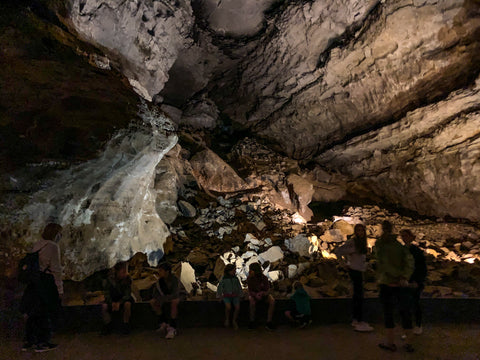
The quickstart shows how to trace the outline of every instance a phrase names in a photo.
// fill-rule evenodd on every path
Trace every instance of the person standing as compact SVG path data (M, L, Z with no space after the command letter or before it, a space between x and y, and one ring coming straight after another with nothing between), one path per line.
M408 248L414 259L414 270L409 281L412 293L412 307L415 320L415 326L412 332L416 335L420 335L423 331L422 326L422 309L420 303L420 297L423 290L425 281L427 274L427 269L425 256L423 251L417 246L412 243L415 239L415 235L408 229L404 229L400 231L400 235L403 241Z
M20 308L21 312L25 314L26 318L24 344L21 351L33 350L36 352L42 352L54 350L58 345L51 343L52 320L56 318L61 305L61 297L63 297L63 291L62 270L58 242L61 238L62 234L62 228L59 224L53 223L48 223L44 229L40 239L33 246L31 253L38 253L38 271L28 284L22 297Z
M405 331L405 340L404 349L408 352L413 352L414 349L411 343L411 332L412 326L411 311L410 290L408 281L413 272L414 266L414 261L412 256L407 248L397 241L397 236L392 233L393 227L389 221L382 222L382 234L375 244L375 251L377 262L377 280L380 286L380 299L383 306L386 332L386 341L379 344L380 348L390 351L397 351L394 339L394 312L395 304L398 303L399 310L402 322L402 326Z
M226 264L224 271L224 275L220 281L217 290L217 296L222 298L225 305L225 327L229 327L230 323L230 316L232 304L234 308L232 323L233 328L237 331L238 327L237 321L240 309L240 297L242 294L242 288L239 280L235 273L236 272L236 268L234 264Z
M346 263L351 281L353 286L353 316L352 325L355 331L364 332L373 331L373 328L367 323L363 321L363 307L364 293L363 284L364 280L363 277L367 267L367 243L366 230L364 224L356 224L354 228L354 234L340 247L336 249L335 254L340 258L344 257L346 259Z

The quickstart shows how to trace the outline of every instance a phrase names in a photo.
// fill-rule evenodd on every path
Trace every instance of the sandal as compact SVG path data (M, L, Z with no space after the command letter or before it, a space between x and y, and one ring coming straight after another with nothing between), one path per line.
M398 349L397 348L395 344L389 344L391 345L387 344L381 343L377 345L382 349L387 350L393 352L394 352Z
M403 347L406 352L414 352L414 349L412 345L407 343L408 344L404 344Z

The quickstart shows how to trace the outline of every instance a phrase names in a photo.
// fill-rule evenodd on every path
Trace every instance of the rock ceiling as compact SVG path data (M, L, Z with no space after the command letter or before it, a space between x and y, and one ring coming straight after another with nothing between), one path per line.
M328 170L342 173L364 191L425 214L479 219L479 134L480 6L478 1L332 1L254 1L250 0L156 1L123 2L96 0L72 0L69 17L75 29L84 39L100 46L118 59L121 69L144 97L163 103L165 109L180 108L180 122L202 125L191 113L203 114L203 126L212 126L220 112L285 154L296 159L311 160Z

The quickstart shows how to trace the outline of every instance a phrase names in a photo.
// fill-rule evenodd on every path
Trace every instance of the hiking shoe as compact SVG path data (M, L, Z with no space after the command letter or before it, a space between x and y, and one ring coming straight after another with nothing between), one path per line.
M420 327L415 327L413 330L413 334L417 335L421 335L423 333L423 329L420 325Z
M377 345L381 348L381 349L393 352L397 351L397 348L395 344L389 344L381 343Z
M176 329L170 326L168 326L167 331L167 335L166 333L165 339L173 339L177 334L177 333Z
M299 326L300 329L302 329L306 327L312 323L312 320L305 320L301 322Z
M414 349L412 345L407 343L408 344L404 344L403 347L403 349L407 352L414 352Z
M157 327L156 332L165 333L167 331L168 325L167 323L163 322L162 322L158 328Z
M38 353L50 351L56 349L58 345L57 344L45 343L41 343L43 344L39 344L36 346L34 351Z
M373 327L371 327L368 323L364 322L359 322L354 328L355 331L362 332L369 332L373 331Z
M257 329L256 328L255 322L251 321L250 321L248 325L248 329L251 330Z
M266 326L264 327L268 330L272 331L276 329L276 326L271 322L267 322Z
M25 352L30 351L34 349L34 344L30 342L24 342L24 344L22 346L21 351Z

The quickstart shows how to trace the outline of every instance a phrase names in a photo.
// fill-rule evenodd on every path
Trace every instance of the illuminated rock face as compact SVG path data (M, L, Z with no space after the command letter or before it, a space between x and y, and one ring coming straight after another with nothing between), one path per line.
M118 6L106 1L94 0L84 1L72 0L71 19L80 34L118 54L123 71L148 98L158 93L177 104L187 103L190 96L199 91L234 121L242 124L292 158L306 160L315 159L323 168L346 175L353 192L363 189L381 198L428 215L465 217L478 221L480 214L475 210L480 196L476 184L479 145L476 141L479 98L469 90L459 94L460 89L473 89L480 61L478 2L460 0L438 1L333 1L285 2L240 0L219 2L207 0L192 2L176 1L124 3ZM188 122L212 125L215 120L197 121L188 115ZM311 196L308 190L303 203L308 203ZM202 119L202 115L195 113L194 118ZM456 135L465 140L459 144ZM443 108L450 116L442 116Z
M76 29L83 38L103 47L120 61L124 73L138 93L149 100L162 89L168 78L168 72L183 49L191 46L193 41L189 36L193 23L192 10L189 2L184 0L154 1L131 1L119 2L115 0L71 0L70 18Z
M145 129L134 129L121 131L111 140L102 156L61 173L56 177L54 185L34 195L31 203L23 210L33 221L31 228L33 233L48 221L56 221L65 227L60 244L64 266L64 276L69 279L80 280L98 270L111 267L118 261L130 259L137 252L146 253L151 264L155 265L163 255L163 245L170 232L156 210L157 195L154 188L155 170L164 155L170 151L176 143L177 139L176 135L167 136L163 128L168 125L168 119L146 113L143 118L146 120Z

